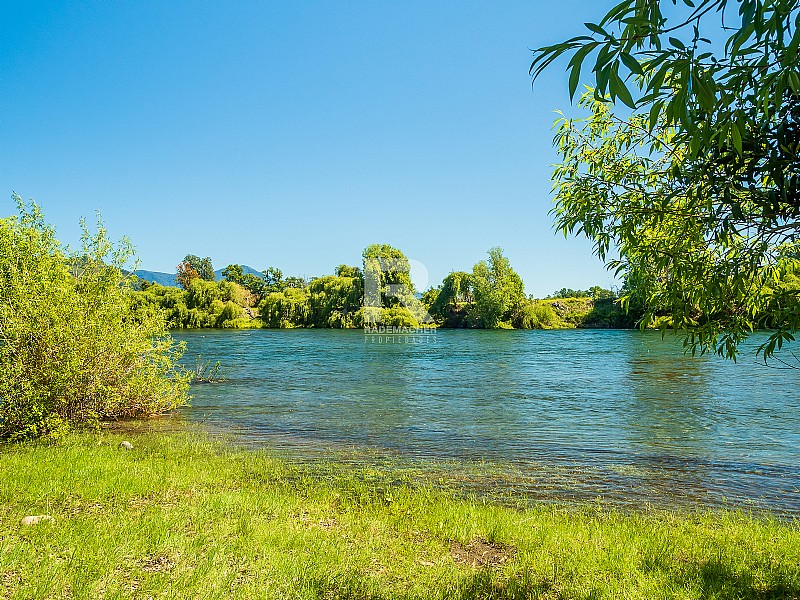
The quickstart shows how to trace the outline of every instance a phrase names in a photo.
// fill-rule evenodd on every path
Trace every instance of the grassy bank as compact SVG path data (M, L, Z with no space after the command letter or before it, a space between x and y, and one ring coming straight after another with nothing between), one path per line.
M656 512L626 515L593 506L580 509L549 506L520 510L461 499L424 485L406 485L401 475L301 468L263 453L230 448L193 434L129 434L134 450L119 450L120 434L75 435L57 445L20 446L0 449L0 598L587 598L800 598L800 526L727 512L690 515ZM52 514L54 521L28 526L19 524L24 515Z

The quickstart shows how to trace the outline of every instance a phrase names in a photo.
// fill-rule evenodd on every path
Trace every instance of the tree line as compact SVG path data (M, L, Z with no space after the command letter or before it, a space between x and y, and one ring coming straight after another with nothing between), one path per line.
M374 244L364 249L361 266L339 265L333 274L313 278L285 277L280 269L271 267L257 275L245 272L241 265L233 264L223 269L221 280L216 279L211 259L189 254L178 264L176 279L181 288L163 286L140 280L133 298L135 314L162 310L172 328L343 328L358 328L378 323L386 326L416 328L427 325L451 328L544 329L583 326L606 327L627 327L633 325L632 317L624 314L614 302L615 293L596 286L587 291L562 289L546 299L538 300L525 294L523 282L499 247L490 249L487 258L476 263L471 272L452 272L437 286L420 293L411 279L409 262L403 251L384 244Z

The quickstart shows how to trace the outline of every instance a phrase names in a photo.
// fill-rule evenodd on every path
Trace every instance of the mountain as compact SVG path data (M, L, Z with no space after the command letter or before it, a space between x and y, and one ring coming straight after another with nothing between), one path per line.
M262 272L255 269L246 265L241 265L244 274L250 274L261 277L263 274ZM223 279L222 273L224 269L218 269L214 271L218 280Z
M171 287L180 287L175 279L175 273L168 273L143 270L136 270L133 274L144 280L164 286ZM242 269L245 274L252 274L258 276L264 275L255 269L246 265L242 265ZM223 269L219 269L214 272L218 280L223 278L222 273Z
M144 280L164 286L171 287L179 287L175 279L175 274L173 274L143 270L136 270L133 274Z

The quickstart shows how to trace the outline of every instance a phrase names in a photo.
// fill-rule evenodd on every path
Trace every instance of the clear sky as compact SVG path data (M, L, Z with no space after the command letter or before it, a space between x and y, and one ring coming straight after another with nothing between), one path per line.
M426 266L435 285L451 270L469 270L494 245L503 247L531 293L542 296L562 287L608 286L614 281L583 239L566 239L552 230L550 166L558 158L551 146L553 111L570 107L563 63L550 70L532 89L528 71L532 48L583 32L583 21L598 20L612 2L564 0L557 2L313 2L205 3L137 2L0 2L0 215L12 213L11 192L39 201L63 242L76 243L79 218L100 211L112 235L131 237L145 269L171 272L186 253L211 256L217 268L236 261L260 269L275 265L288 274L310 276L331 273L338 263L359 264L362 248L371 243L390 243Z

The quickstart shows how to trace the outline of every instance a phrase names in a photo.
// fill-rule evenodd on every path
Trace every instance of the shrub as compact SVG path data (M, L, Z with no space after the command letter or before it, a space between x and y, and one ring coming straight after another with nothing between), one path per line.
M184 349L169 338L163 311L132 310L132 279L121 270L133 254L126 240L114 248L100 222L96 234L90 234L83 222L82 253L70 256L54 237L53 229L44 223L40 209L34 204L27 206L15 195L20 215L0 220L0 439L12 440L59 434L74 424L95 423L101 419L142 416L169 410L187 402L188 377L175 366Z
M562 326L561 320L551 305L539 302L535 304L533 312L533 317L537 323L537 328L550 329Z
M241 318L243 312L242 307L231 301L227 301L221 308L216 319L215 324L216 327L222 327L229 328L231 327L227 324Z

